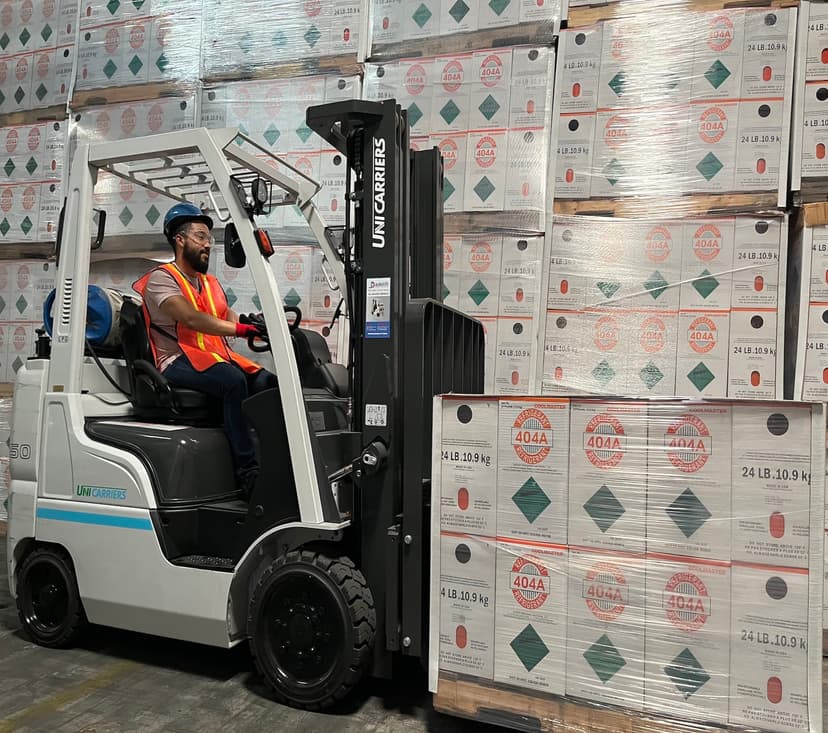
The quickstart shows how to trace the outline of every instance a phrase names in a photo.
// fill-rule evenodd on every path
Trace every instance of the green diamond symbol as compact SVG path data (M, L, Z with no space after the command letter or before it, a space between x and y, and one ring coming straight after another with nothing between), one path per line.
M291 288L287 293L284 298L284 304L290 306L296 307L301 302L301 298L295 289Z
M617 96L621 96L624 90L625 84L625 76L623 72L619 72L609 81L608 85L615 93Z
M595 379L605 385L612 380L616 373L609 363L605 359L593 369L592 374Z
M133 0L132 4L136 9L140 10L143 5L144 5L145 1L146 0Z
M22 46L25 46L31 38L31 35L27 28L24 27L23 31L20 33L19 38Z
M37 97L38 101L42 101L44 97L48 94L48 90L43 83L40 83L38 87L35 91L35 96Z
M621 288L621 283L614 281L599 281L596 285L603 295L609 299Z
M11 226L5 216L0 224L0 232L3 236L7 235L8 231L10 230Z
M530 477L518 490L512 497L512 500L521 512L531 525L549 506L552 502L534 478Z
M718 287L720 283L706 268L701 274L701 277L697 278L693 281L693 288L706 300Z
M254 294L251 299L252 302L255 308L259 311L262 309L261 302L259 298L258 294Z
M321 36L321 33L313 24L303 36L307 44L312 48L315 46Z
M25 96L25 92L23 90L19 85L15 93L14 97L17 103L20 104L22 100Z
M243 123L239 123L238 127L239 131L242 135L249 136L249 133L246 127ZM241 144L241 141L239 141L239 144Z
M591 646L585 651L583 656L601 681L605 684L627 664L625 660L606 634L604 634Z
M483 178L477 183L473 189L480 199L485 202L492 194L495 190L495 187L487 177L483 175Z
M243 53L249 53L252 47L253 43L252 33L248 32L243 35L238 44Z
M686 648L663 670L686 700L688 699L706 684L710 679L709 675L689 649Z
M0 49L5 50L10 43L10 39L8 35L4 32L0 38Z
M413 127L418 123L423 116L422 112L416 103L412 102L408 109L408 118L410 126Z
M717 89L731 76L731 72L720 60L716 60L704 74L705 77L712 86Z
M603 170L603 173L607 181L613 186L623 177L626 171L619 161L614 159L608 163Z
M157 59L155 63L156 67L163 73L165 72L169 65L169 59L162 53Z
M51 36L53 31L50 25L46 24L41 31L41 36L44 41L48 41Z
M24 234L28 234L32 228L33 224L31 220L28 216L25 216L21 223L21 228Z
M640 378L647 388L651 391L664 377L664 375L658 367L653 362L649 362L639 373Z
M124 226L127 226L133 218L133 215L131 211L128 207L124 207L120 213L118 218Z
M37 168L38 164L34 157L30 157L30 158L27 162L25 167L28 173L32 175Z
M442 300L445 301L447 297L451 294L451 292L444 283L443 285L442 294ZM0 306L0 312L2 312L2 308ZM1 296L0 300L2 300Z
M654 300L659 298L667 288L669 284L659 272L655 271L644 284L645 289L647 290Z
M457 117L461 111L453 100L449 100L440 110L440 115L447 124L451 124Z
M706 155L698 164L696 167L703 177L708 181L712 180L721 170L724 167L720 160L711 152Z
M285 46L287 42L287 38L283 31L279 30L274 35L272 38L272 45L276 47L281 47Z
M490 0L489 7L494 11L496 15L500 16L503 12L510 4L510 0Z
M454 186L449 179L444 179L443 197L443 201L446 202L452 195L456 190Z
M20 371L18 370L22 367L23 363L22 359L18 356L14 361L12 365L15 372Z
M225 292L226 299L228 306L232 307L236 303L238 299L235 293L231 287L228 287Z
M688 539L699 530L712 515L703 503L688 487L665 510L670 518Z
M153 204L146 213L145 217L151 225L155 225L156 222L160 216L160 212Z
M489 94L480 105L478 109L489 122L492 118L501 108L498 102Z
M120 0L110 0L106 6L110 13L113 15L116 13L120 6Z
M524 666L526 670L531 672L549 653L549 649L530 623L511 641L510 645L518 658Z
M6 304L5 300L0 295L0 313L2 313L4 311Z
M414 13L412 17L416 24L421 28L425 25L432 16L432 12L422 2Z
M687 376L690 381L699 391L703 391L715 378L715 376L704 363L701 362L689 372Z
M15 305L20 314L24 313L28 305L26 298L22 294L16 302Z
M270 146L273 146L279 138L281 134L279 129L272 123L264 133L263 136Z
M106 62L103 68L104 74L108 77L106 78L110 78L115 74L117 70L117 66L111 59Z
M449 13L454 20L458 23L460 23L470 10L469 6L462 0L457 0L452 6L449 11Z
M133 75L137 75L143 66L144 64L136 54L131 60L128 65L129 69Z
M6 173L7 176L11 176L15 168L14 162L9 158L6 162L3 169Z
M602 533L606 533L625 512L624 507L606 485L602 485L583 506L584 509L596 524Z
M490 292L482 282L479 280L469 289L468 294L478 307L490 294Z
M0 105L1 105L5 102L6 98L4 94L0 91Z
M303 143L306 143L307 141L313 133L313 132L304 122L300 127L295 130L297 135Z

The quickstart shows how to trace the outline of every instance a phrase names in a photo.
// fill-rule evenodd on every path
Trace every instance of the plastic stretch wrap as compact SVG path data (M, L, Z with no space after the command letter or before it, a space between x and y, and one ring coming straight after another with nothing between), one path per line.
M703 12L672 8L648 8L646 12L624 13L624 2L618 18L560 32L553 127L556 149L554 193L556 199L582 199L633 196L664 199L690 193L722 194L731 192L777 194L779 206L784 206L788 172L797 9L732 9ZM642 12L642 3L631 3L632 9Z
M452 42L451 36L474 34L491 42L497 38L500 30L506 37L513 36L516 30L525 31L530 27L537 30L533 35L551 38L559 32L561 21L566 15L567 0L426 0L417 3L407 0L369 0L370 57L395 55L397 47L410 41L422 43L437 37L448 47ZM467 46L465 37L462 41Z
M787 227L787 218L759 218L742 216L677 220L629 220L598 217L555 217L545 262L546 314L540 385L542 393L569 392L628 395L677 395L689 397L732 397L756 399L782 399Z
M483 324L486 344L484 382L486 392L494 394L530 394L533 390L534 369L538 354L537 348L540 301L540 288L544 241L542 236L527 236L516 234L470 233L444 236L444 303L476 318Z
M432 528L430 683L436 709L532 729L571 731L711 731L714 724L738 730L816 733L822 730L821 647L825 418L824 405L801 403L540 398L517 399L451 396L435 400Z
M78 143L121 140L163 132L192 128L196 126L196 97L190 96L120 104L85 109L72 117L70 132L70 152L73 156ZM175 202L171 199L101 171L95 184L94 205L107 211L106 231L108 235L153 233L163 240L162 231L163 216Z
M310 71L321 68L320 57L347 56L355 65L362 31L361 0L281 0L277 3L260 0L204 0L204 49L202 57L202 77L207 80L240 78L278 64L299 64Z
M80 0L80 31L76 87L78 91L146 84L171 83L181 88L183 92L194 90L199 78L202 7L202 0Z
M358 76L333 75L304 76L291 80L259 82L237 82L209 87L202 92L201 125L210 128L237 127L242 133L301 173L319 183L321 187L314 200L322 220L331 228L345 225L346 159L306 125L307 107L360 97L361 84ZM316 241L304 218L297 206L277 206L266 216L258 219L260 225L268 229L274 242L292 244L304 240ZM271 165L275 162L271 157L261 156ZM288 168L283 173L296 177Z
M77 8L77 0L6 0L0 4L0 114L66 104L69 94L74 57Z
M372 101L394 97L403 108L407 108L412 147L439 147L444 157L444 212L516 212L515 228L543 232L546 201L546 181L554 51L546 47L519 46L366 65L363 97Z

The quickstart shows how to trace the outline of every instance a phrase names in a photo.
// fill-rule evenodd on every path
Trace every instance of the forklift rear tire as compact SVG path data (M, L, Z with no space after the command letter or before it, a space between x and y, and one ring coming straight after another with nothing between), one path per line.
M316 552L299 550L277 557L260 575L250 600L248 626L251 630L250 646L257 667L279 702L308 710L323 709L346 697L361 679L371 655L376 626L376 614L372 595L362 574L348 557L331 558Z
M52 648L67 648L75 642L86 624L86 619L78 589L76 577L71 561L65 551L50 547L42 547L34 550L25 557L18 571L17 586L17 607L20 620L27 634L39 645Z

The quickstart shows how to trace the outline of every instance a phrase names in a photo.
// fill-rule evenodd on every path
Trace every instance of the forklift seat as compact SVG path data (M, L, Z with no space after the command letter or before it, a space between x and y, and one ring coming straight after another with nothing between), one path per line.
M119 325L122 346L128 374L132 405L136 415L141 418L172 422L189 422L215 419L217 406L219 416L221 404L202 392L172 386L156 368L141 303L130 296L125 296L121 308Z
M342 398L348 397L349 387L349 377L347 369L344 365L333 363L328 345L324 338L320 333L301 328L297 328L291 333L298 370L303 387L310 389L325 389L335 397Z

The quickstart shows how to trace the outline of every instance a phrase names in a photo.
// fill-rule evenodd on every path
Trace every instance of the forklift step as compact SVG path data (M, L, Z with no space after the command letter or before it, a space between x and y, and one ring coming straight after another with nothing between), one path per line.
M201 505L202 509L218 511L230 513L235 513L241 515L246 515L248 512L248 504L244 501L236 499L238 500L229 500Z
M230 558L197 555L178 556L170 561L176 565L196 568L209 570L226 571L232 571L234 567L234 561Z

